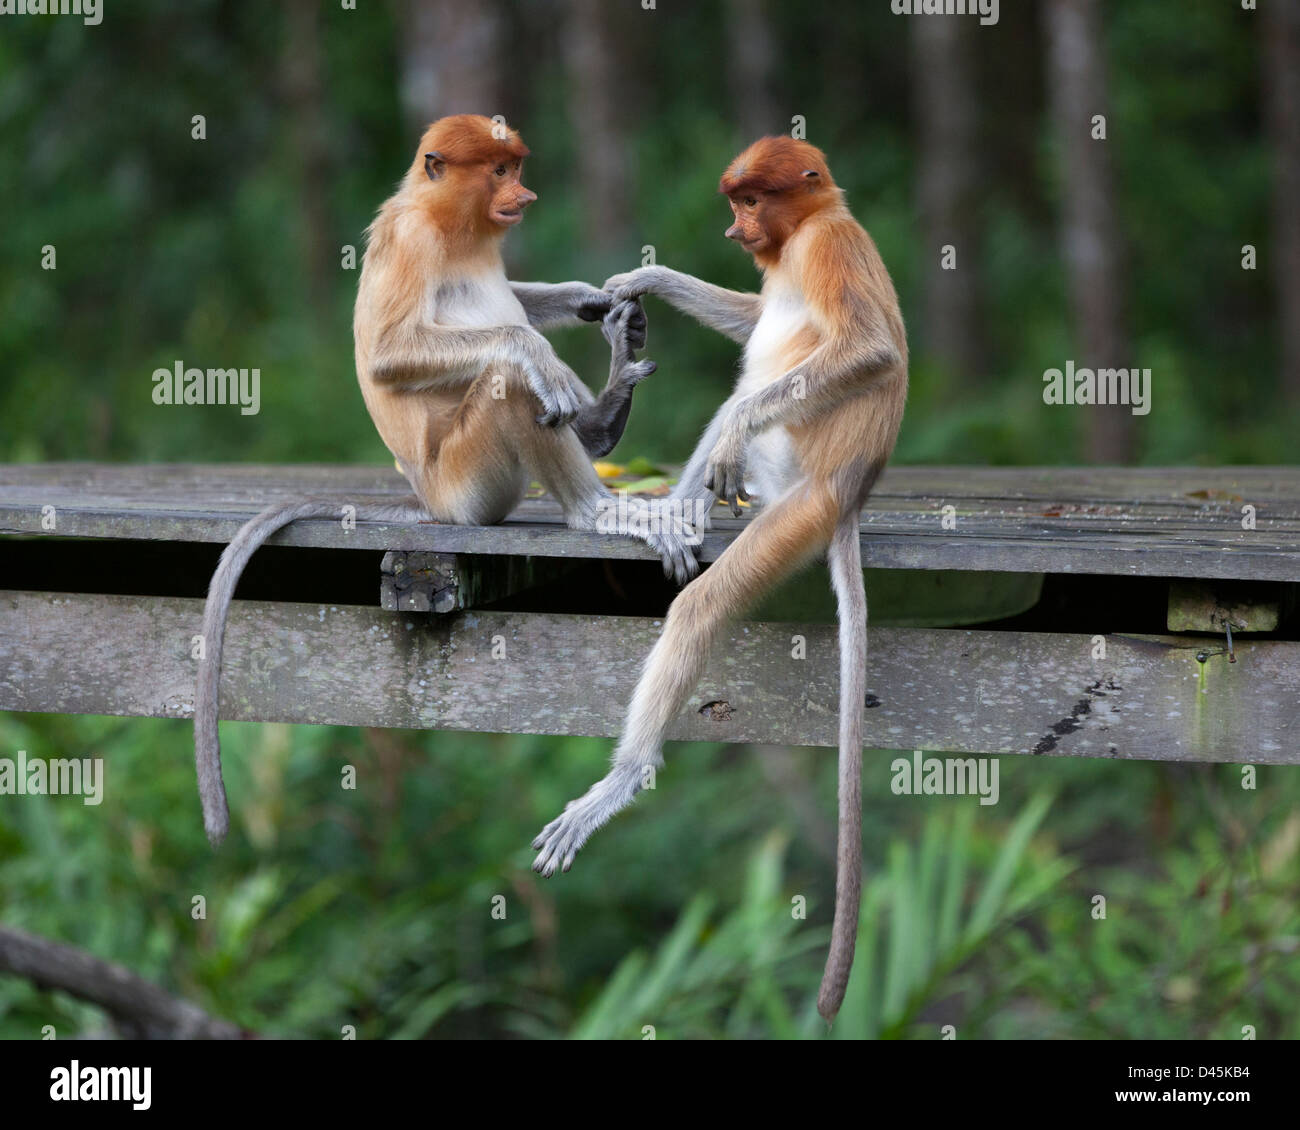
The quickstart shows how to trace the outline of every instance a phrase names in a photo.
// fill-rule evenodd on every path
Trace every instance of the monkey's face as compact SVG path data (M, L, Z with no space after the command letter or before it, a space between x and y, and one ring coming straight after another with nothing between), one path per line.
M769 203L764 194L756 190L752 192L743 192L729 198L734 220L733 224L725 232L726 238L736 240L748 253L757 254L768 249L772 242L771 217L766 215Z
M538 196L523 185L521 180L522 162L519 158L495 163L483 168L488 182L486 216L490 223L502 228L510 227L520 222L525 208L536 200Z

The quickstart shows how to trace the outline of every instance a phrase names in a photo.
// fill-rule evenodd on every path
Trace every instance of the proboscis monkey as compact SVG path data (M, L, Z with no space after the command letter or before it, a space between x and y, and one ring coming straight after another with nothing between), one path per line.
M635 385L654 371L654 362L633 360L645 340L645 319L635 299L617 300L587 283L510 283L501 259L501 239L537 197L521 184L521 165L528 151L517 133L479 115L442 118L430 126L405 177L369 228L354 317L355 359L361 390L372 420L416 495L398 504L356 506L356 517L371 520L424 520L475 525L499 523L521 501L531 477L539 480L559 503L571 528L593 530L612 497L599 480L590 458L608 452L622 435ZM228 833L228 810L221 770L217 715L224 626L237 581L251 555L272 534L297 518L339 518L345 500L310 499L271 507L245 524L224 552L210 586L203 621L204 657L200 660L195 703L196 762L207 837L216 845ZM538 330L600 318L613 352L608 383L596 398L560 359ZM628 533L659 551L669 569L683 576L696 565L692 547L676 526L648 518L660 503L632 498Z
M609 773L546 827L532 845L540 850L533 868L546 875L568 867L588 837L631 801L661 764L665 729L682 708L701 675L711 645L725 623L811 559L826 553L837 601L840 650L839 818L836 903L830 951L817 1004L829 1023L842 1001L853 961L861 888L861 753L865 682L867 611L859 542L860 510L893 449L903 413L907 384L907 343L895 288L872 240L850 213L819 148L788 137L768 137L755 142L734 160L720 181L735 218L725 234L749 252L764 275L761 294L731 292L657 265L610 278L605 285L619 301L651 293L744 345L742 372L734 392L710 423L674 494L681 504L718 495L737 513L749 482L764 505L715 563L677 595L638 682Z

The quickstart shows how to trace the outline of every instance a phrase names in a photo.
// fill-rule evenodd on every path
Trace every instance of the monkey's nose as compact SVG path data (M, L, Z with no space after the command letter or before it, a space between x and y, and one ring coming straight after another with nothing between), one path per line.
M736 240L741 240L741 231L739 225L733 225L727 229L724 234L726 238Z
M520 208L526 207L538 199L537 195L530 190L523 189L518 198L518 203Z

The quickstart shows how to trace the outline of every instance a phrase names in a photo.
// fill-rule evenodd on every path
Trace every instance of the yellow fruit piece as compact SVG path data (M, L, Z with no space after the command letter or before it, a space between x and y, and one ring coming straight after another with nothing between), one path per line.
M600 479L605 480L614 479L624 474L627 469L623 466L615 463L602 461L597 461L592 464Z

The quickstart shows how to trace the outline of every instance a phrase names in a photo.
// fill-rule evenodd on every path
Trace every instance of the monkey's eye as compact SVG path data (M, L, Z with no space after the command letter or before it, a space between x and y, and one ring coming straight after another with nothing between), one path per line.
M494 171L494 175L498 177L502 177L506 175L507 169L505 165L499 165Z
M752 207L756 206L757 202L756 198L752 196L748 196L742 199L743 206Z

